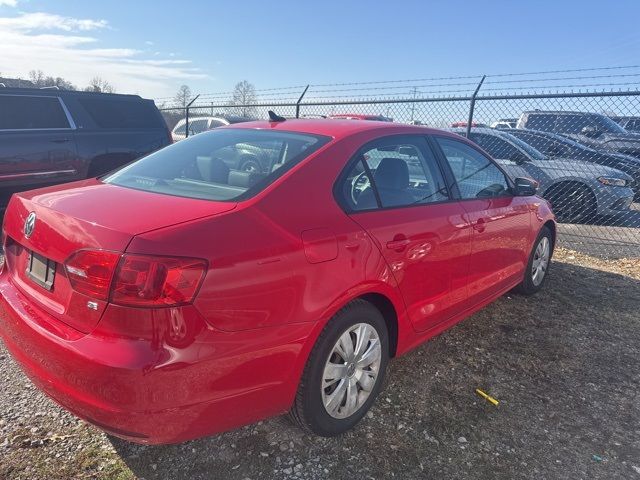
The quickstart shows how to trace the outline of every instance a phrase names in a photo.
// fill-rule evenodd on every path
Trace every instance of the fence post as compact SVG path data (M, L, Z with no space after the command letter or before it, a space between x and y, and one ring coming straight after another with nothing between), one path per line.
M473 122L473 118L475 105L476 97L487 75L483 75L473 94L471 98L469 113L466 132L466 137L469 138L471 127Z
M296 104L296 118L299 118L300 106L300 104L309 87L309 85L307 85L302 93L299 98Z
M200 95L201 94L198 94L186 105L185 110L185 138L189 136L189 109L190 107Z

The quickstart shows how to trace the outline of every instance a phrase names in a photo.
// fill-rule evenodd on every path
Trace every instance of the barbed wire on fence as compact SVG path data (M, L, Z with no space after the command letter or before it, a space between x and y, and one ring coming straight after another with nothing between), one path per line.
M202 94L188 110L192 125L208 125L203 118L225 116L240 111L256 118L267 118L267 110L273 110L286 117L374 116L395 121L448 129L467 135L493 156L511 176L528 176L540 181L542 195L553 203L559 220L559 241L566 246L601 256L640 256L640 140L622 129L616 134L616 125L611 118L637 118L637 128L640 133L640 66L626 66L488 75L476 95L481 76L434 77L422 79L302 85L256 90L255 101L240 105L230 103L232 92ZM198 132L185 125L186 108L166 105L160 110L177 138ZM601 132L576 127L604 121ZM564 122L576 131L563 131L559 124ZM548 126L535 122L536 117L547 118Z

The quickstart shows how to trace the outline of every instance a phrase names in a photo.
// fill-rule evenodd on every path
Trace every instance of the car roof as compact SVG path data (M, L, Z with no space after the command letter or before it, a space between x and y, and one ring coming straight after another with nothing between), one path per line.
M570 115L568 114L575 115L597 115L602 116L604 115L596 112L573 111L563 110L564 111L542 110L531 110L529 111L524 111L521 115L530 114L542 114L565 115Z
M276 129L282 131L322 135L336 138L342 138L357 133L369 131L380 131L380 133L397 134L408 134L412 133L423 134L446 134L447 131L420 126L380 121L362 120L316 119L289 119L280 122L260 121L254 121L234 124L221 128L260 129Z
M124 98L142 100L142 98L138 95L126 94L110 93L70 90L51 88L24 88L0 87L0 94L11 95L49 96L79 96L88 97L111 98Z

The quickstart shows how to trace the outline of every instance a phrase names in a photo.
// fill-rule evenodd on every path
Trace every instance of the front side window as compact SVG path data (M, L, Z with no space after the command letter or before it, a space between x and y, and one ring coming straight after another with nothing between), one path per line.
M69 122L60 101L57 97L34 96L18 95L0 95L0 130L65 129L70 128Z
M330 137L279 131L240 129L217 129L174 144L145 157L102 179L106 183L157 193L220 201L241 200L260 192L284 173L328 142ZM239 151L261 159L263 171L241 171L237 159Z
M453 139L436 137L437 141L443 152L450 166L456 180L462 199L469 199L506 196L509 192L509 185L504 174L492 161L475 149L464 143Z
M340 192L345 204L352 210L368 210L382 207L386 208L425 204L447 200L448 193L436 160L423 137L415 136L396 136L385 138L369 143L356 156L357 160L342 181Z

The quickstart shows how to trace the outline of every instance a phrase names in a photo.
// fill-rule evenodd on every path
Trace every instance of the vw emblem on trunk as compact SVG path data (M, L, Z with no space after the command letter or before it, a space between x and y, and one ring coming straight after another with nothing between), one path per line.
M33 232L35 227L36 217L36 216L35 212L30 212L25 222L23 231L26 238L29 238Z

